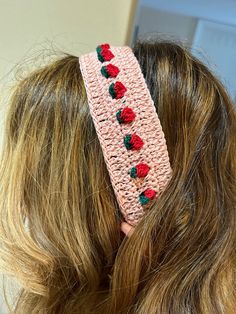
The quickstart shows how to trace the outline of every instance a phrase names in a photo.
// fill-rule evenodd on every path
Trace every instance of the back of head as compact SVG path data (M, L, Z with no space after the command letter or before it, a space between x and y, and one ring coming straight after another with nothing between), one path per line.
M141 42L134 45L133 51L139 63L155 105L166 139L173 175L166 190L155 200L130 237L124 237L120 230L117 215L119 209L89 110L86 93L77 57L68 55L30 74L17 85L10 104L7 118L5 144L1 164L0 230L1 242L1 255L4 268L18 279L23 287L14 313L189 313L233 313L236 299L235 291L236 199L236 114L232 103L224 88L211 72L186 49L177 44L162 41L153 43Z

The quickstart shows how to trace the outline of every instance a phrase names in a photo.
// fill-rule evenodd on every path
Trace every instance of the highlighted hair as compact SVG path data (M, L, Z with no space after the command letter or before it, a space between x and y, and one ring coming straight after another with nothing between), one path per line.
M11 100L6 123L6 133L1 161L0 178L0 253L2 265L6 271L18 279L22 287L14 312L18 314L95 313L152 313L231 314L235 313L236 225L236 115L234 107L224 88L205 66L191 55L186 49L176 44L167 42L137 43L133 50L140 64L153 99L165 134L173 173L170 187L158 199L154 200L145 215L129 238L122 235L116 215L118 207L89 110L84 86L77 57L66 56L32 73L17 85ZM99 47L98 52L101 62L113 57L107 53L107 47ZM127 145L140 145L140 141L130 142L131 136L127 141ZM141 197L153 197L154 191L148 191ZM124 122L127 117L120 112L117 118ZM141 170L136 167L134 177ZM113 88L114 98L118 91Z

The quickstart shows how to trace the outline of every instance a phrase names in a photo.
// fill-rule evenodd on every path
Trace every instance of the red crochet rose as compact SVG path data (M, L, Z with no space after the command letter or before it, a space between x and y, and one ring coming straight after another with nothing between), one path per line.
M122 98L127 90L126 88L121 82L117 81L114 85L114 87L113 87L116 94L115 98L117 99Z
M107 71L110 77L116 77L120 71L118 67L112 64L108 64L106 67L106 71Z
M105 62L106 61L110 61L113 57L114 59L114 54L109 50L102 48L101 54Z
M103 43L105 44L101 44L100 47L103 49L110 49L110 45L107 43Z
M132 135L130 139L130 143L132 146L132 150L137 150L141 149L144 144L144 143L140 137L136 134L135 133L133 134Z
M148 173L150 169L150 168L147 164L143 163L140 163L137 165L136 166L137 177L145 177Z
M131 109L133 108L126 107L121 111L120 116L120 117L123 122L124 123L128 123L132 122L135 118L136 116L133 110Z
M144 196L152 200L155 198L156 194L156 192L155 191L151 189L147 189L146 191L145 189Z

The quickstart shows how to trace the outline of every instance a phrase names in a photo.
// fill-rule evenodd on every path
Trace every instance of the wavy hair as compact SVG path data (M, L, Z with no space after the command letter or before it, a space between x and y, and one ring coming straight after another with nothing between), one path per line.
M133 51L140 65L156 107L165 135L173 172L173 176L166 189L153 203L130 237L124 236L120 229L118 206L110 181L99 143L90 114L77 56L67 55L31 73L17 84L9 104L0 169L0 244L1 264L4 270L18 280L22 287L12 312L19 314L131 313L146 314L231 314L235 313L236 295L236 122L235 108L225 89L215 76L185 48L176 43L164 41L136 42Z

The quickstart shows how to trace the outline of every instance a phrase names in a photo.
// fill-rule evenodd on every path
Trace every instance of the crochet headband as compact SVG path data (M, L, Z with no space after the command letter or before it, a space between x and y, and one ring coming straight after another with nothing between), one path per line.
M171 177L172 171L170 166L168 153L164 135L154 104L137 60L130 47L114 47L107 44L102 44L93 52L82 55L79 59L80 66L86 90L90 111L104 156L105 161L120 210L125 220L134 227L146 211L152 200L159 196L165 188Z

